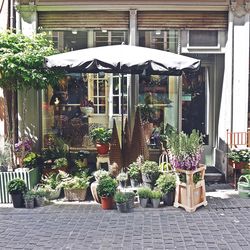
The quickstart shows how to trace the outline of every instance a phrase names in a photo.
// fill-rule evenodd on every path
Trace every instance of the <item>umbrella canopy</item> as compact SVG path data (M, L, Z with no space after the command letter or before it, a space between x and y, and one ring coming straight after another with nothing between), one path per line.
M65 70L68 72L96 73L100 72L111 73L134 74L139 74L176 75L180 75L183 73L190 73L198 70L200 66L200 60L164 51L160 50L142 47L127 45L114 45L110 46L97 47L85 49L63 53L46 57L45 63L48 68L60 68Z

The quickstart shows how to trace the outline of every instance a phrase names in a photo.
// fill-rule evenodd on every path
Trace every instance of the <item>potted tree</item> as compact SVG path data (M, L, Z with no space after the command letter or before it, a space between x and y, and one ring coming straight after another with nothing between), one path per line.
M171 173L165 173L167 174L163 174L157 179L156 184L157 188L162 191L162 199L164 203L164 205L172 206L174 202L175 194L176 182L176 178L175 174Z
M124 213L128 211L128 205L127 207L128 198L125 193L121 192L116 192L114 197L115 203L116 201L117 208L119 212Z
M65 198L69 201L74 201L76 200L81 201L85 200L88 186L89 186L89 179L92 177L87 176L87 174L83 172L81 175L77 176L70 177L66 179L66 180L62 182L62 186L64 189Z
M162 197L162 192L160 190L156 189L152 190L150 194L150 198L154 208L158 208L160 206L160 202Z
M157 163L153 161L145 161L141 166L141 168L142 178L144 186L149 186L147 187L153 188L155 183L155 182L159 176L160 172L159 173L159 168Z
M23 207L24 202L23 198L23 194L25 193L27 189L26 185L24 181L18 178L16 179L14 179L9 182L7 187L8 191L10 194L12 198L13 205L15 208L19 208Z
M175 169L179 177L177 181L176 192L174 206L177 207L182 206L187 212L192 212L196 210L196 208L202 205L206 206L207 204L205 192L205 181L204 179L206 166L198 163L200 163L202 147L203 143L203 138L201 134L193 129L192 134L188 135L183 132L178 133L176 132L171 133L167 140L170 159L170 163Z
M47 190L42 187L38 187L34 192L35 192L35 206L40 207L45 205L47 193Z
M139 197L140 203L140 205L144 208L146 208L148 202L151 194L151 189L148 187L142 187L138 189L137 193Z
M134 208L134 201L135 193L133 192L125 192L125 196L127 197L127 210L128 212L132 212Z
M109 143L111 140L112 134L112 130L107 128L101 127L97 127L99 128L94 128L94 129L90 131L90 137L92 140L96 145L96 147L98 154L107 154L109 151Z
M139 184L141 175L139 166L137 162L134 162L130 164L128 168L128 173L130 178L131 186L134 188L138 186Z
M113 207L113 198L115 194L117 186L117 181L111 177L109 176L107 176L100 179L97 188L97 192L101 199L102 208L105 209L112 209Z

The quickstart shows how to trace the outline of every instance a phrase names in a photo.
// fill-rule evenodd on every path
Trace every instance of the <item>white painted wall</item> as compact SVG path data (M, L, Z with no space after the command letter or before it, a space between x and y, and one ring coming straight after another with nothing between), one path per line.
M0 7L2 7L2 9L0 9L0 32L3 31L5 31L7 28L7 23L8 11L7 13L8 9L8 1L4 0L0 0Z

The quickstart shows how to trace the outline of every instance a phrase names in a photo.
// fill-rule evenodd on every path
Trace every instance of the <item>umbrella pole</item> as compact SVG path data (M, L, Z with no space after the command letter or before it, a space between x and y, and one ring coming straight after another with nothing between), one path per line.
M122 108L121 113L121 148L123 154L124 145L123 144L124 140L123 136L124 138L123 128L124 124L123 126L124 114L124 75L122 72L121 84L121 88L122 94L121 99L122 97L121 104L121 110Z

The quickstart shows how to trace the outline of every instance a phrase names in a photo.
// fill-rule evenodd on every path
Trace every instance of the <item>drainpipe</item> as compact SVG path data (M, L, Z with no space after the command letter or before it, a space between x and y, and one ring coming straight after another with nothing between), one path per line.
M10 10L10 31L13 32L14 24L14 8L13 10L14 6L14 0L9 0Z

